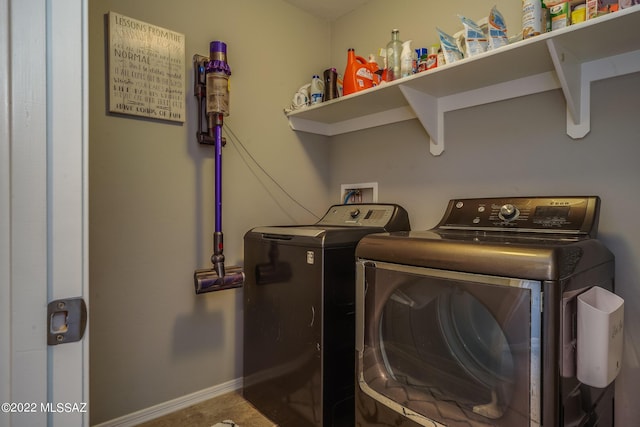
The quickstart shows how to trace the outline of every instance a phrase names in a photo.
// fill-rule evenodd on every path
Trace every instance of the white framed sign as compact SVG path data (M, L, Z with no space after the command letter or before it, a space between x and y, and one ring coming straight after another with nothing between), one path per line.
M108 20L109 104L109 112L119 113L157 119L181 122L185 122L185 35L109 11Z

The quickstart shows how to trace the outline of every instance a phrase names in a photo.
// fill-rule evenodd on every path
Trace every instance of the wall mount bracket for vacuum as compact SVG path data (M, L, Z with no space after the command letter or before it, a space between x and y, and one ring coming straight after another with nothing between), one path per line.
M196 54L193 57L194 73L194 95L196 96L198 104L198 117L196 137L199 144L206 145L215 145L215 137L211 135L209 131L210 125L208 122L209 118L206 112L206 64L210 61L209 57ZM226 144L226 138L221 136L221 141L223 148Z

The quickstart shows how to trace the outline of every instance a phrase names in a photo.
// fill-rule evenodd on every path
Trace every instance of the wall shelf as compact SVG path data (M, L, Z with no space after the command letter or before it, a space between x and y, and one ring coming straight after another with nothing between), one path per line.
M640 7L633 7L509 45L473 58L469 58L370 89L289 113L287 117L293 130L331 136L417 118L430 136L430 150L433 155L440 155L444 150L444 113L455 110L561 88L566 100L567 110L567 134L573 138L583 138L590 131L590 82L640 71L640 39L635 36L640 25Z

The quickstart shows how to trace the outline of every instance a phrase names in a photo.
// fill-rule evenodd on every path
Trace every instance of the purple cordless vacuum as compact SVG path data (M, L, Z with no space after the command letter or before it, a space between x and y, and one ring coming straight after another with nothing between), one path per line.
M210 45L210 57L194 56L195 81L194 86L194 93L198 101L198 130L197 135L199 144L214 145L215 149L215 226L213 240L213 254L211 258L213 268L196 270L194 274L195 290L197 294L239 287L244 284L244 273L241 268L236 266L225 268L223 250L222 213L222 147L226 144L222 135L223 117L229 115L229 77L231 73L227 60L226 43L219 41L212 41ZM207 129L202 130L202 119L206 114Z

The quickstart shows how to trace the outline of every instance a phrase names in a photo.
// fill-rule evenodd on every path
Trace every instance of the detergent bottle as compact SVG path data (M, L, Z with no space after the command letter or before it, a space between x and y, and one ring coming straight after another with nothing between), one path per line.
M310 92L311 104L318 104L322 102L324 97L325 87L324 82L320 79L319 75L313 75L310 87Z
M343 80L343 95L347 95L366 89L373 87L373 76L369 65L363 57L356 56L354 48L348 48L348 58Z

